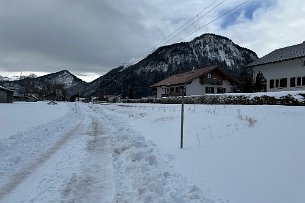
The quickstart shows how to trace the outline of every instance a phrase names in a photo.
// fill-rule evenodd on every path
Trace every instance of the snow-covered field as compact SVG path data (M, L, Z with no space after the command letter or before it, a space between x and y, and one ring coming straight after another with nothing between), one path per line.
M49 122L64 115L68 110L68 106L64 103L59 103L59 105L46 105L46 102L39 102L35 103L27 102L17 102L10 104L0 104L0 124L1 126L0 139L7 138L16 133L26 130L31 127L35 127L35 126Z
M305 140L305 107L261 106L199 105L185 105L184 149L180 149L180 105L140 104L122 104L100 105L78 103L74 104L61 103L57 106L49 106L44 103L30 104L16 103L14 108L0 104L1 133L0 146L0 202L154 202L215 202L260 203L264 202L291 203L303 203L305 199ZM26 106L28 112L44 112L43 118L37 119L38 114L30 114L22 119L12 112L24 111ZM3 121L6 117L3 112L14 119L6 123L6 132L3 136ZM25 119L32 123L24 125Z

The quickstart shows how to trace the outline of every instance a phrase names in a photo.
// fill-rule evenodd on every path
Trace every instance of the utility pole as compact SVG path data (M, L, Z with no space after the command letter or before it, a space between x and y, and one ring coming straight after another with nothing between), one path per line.
M181 135L180 140L181 138L180 143L180 147L182 150L183 146L183 129L184 125L183 127L184 123L184 85L181 90L182 94L181 99Z

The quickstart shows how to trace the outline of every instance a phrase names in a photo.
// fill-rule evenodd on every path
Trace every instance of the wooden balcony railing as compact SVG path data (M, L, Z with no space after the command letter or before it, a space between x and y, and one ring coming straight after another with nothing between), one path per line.
M203 79L201 83L203 84L218 85L223 85L223 81L218 79L208 78L204 79Z

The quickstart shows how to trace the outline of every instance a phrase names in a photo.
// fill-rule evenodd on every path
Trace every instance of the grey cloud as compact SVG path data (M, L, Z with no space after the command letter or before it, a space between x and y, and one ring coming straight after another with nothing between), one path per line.
M117 9L119 5L115 5L109 1L82 1L78 0L74 1L38 1L32 0L19 2L12 0L8 1L1 1L0 11L3 15L0 15L0 53L10 58L14 58L21 63L36 65L36 61L45 61L38 67L40 71L53 71L51 68L52 64L57 65L69 66L77 71L99 72L103 72L119 65L130 58L135 57L139 57L146 50L150 48L151 43L148 39L150 34L149 29L142 24L145 20L143 15L145 8L135 8L128 13L124 13L126 9ZM5 69L5 64L1 63L0 68ZM10 70L15 69L11 63ZM145 7L145 4L138 4L141 6ZM122 3L121 6L127 6Z
M151 49L162 45L168 35L215 0L206 1L198 0L187 1L183 0L51 0L0 0L0 71L27 71L50 72L66 69L78 73L104 73L126 62L131 58L144 57ZM288 11L282 18L289 23L297 21L292 17L301 15L303 11L296 12L300 7L290 9L289 2L282 0L273 0L271 1L289 5L257 12L252 21L245 20L224 30L221 26L221 21L215 22L199 32L183 40L188 40L205 32L212 32L230 37L234 41L255 51L263 50L261 44L265 44L278 29L285 28L282 24L275 27L274 22L282 22L273 19L282 17L276 14ZM221 10L227 10L244 1L242 0L232 0L224 2L218 9L206 16L183 34L184 35L215 18ZM298 28L304 27L302 23L295 29L294 35L299 34L298 39L305 35ZM305 4L300 0L292 0L294 5ZM169 43L175 43L182 39L179 36ZM276 46L281 47L280 43L284 39L277 39ZM260 33L259 38L256 33Z

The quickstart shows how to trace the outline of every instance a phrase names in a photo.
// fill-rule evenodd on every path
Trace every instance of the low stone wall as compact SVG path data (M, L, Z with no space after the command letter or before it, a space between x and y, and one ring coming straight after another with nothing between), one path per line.
M243 105L280 105L301 106L305 106L305 94L298 94L297 97L288 94L280 97L267 96L267 95L258 96L254 96L250 97L251 96L237 95L210 95L191 97L185 97L183 101L187 104L220 104ZM152 103L173 104L177 104L181 103L181 97L169 97L167 98L160 98L162 99L154 98L130 99L124 100L121 102L126 103Z

